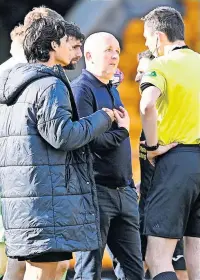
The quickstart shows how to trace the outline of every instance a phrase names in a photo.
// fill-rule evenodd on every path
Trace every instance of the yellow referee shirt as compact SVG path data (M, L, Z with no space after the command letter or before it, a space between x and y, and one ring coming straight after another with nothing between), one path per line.
M142 78L141 85L145 83L150 83L160 89L161 93L156 105L158 113L158 133L159 143L165 145L174 142L186 144L200 144L200 55L190 49L184 48L171 51L168 55L156 58L152 60L146 73Z

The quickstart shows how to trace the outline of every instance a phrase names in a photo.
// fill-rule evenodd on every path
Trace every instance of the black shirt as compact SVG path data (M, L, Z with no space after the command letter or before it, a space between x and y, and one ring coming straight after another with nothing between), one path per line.
M121 187L131 185L133 184L132 177L131 152L129 133L125 128L118 128L117 124L114 121L111 129L107 132L102 134L91 143L91 149L94 155L94 171L96 184L113 187ZM81 75L77 79L72 82L72 88L78 111L80 117L85 117L104 107L111 109L118 108L123 105L120 99L117 89L110 83L106 85L100 81L87 70L83 70Z

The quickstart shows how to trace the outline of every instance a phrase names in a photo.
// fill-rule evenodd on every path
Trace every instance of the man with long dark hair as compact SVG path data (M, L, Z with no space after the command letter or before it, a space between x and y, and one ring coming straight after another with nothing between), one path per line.
M45 280L54 279L58 261L72 258L72 252L79 250L89 250L98 248L101 244L99 228L98 208L95 185L93 177L92 161L89 149L87 145L93 139L109 129L114 117L113 111L108 109L100 110L87 118L79 119L68 79L62 69L69 64L74 54L74 46L78 37L82 41L84 37L77 26L64 21L43 18L34 21L26 31L24 42L24 53L29 64L19 64L3 73L0 80L0 144L1 148L0 169L0 174L2 190L2 213L5 229L5 236L8 256L20 260L26 260L29 271L28 280L36 279Z

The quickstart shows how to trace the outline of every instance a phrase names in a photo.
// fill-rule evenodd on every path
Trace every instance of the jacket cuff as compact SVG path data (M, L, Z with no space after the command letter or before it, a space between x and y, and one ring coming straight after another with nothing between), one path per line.
M108 122L108 130L112 125L112 121L108 114L103 110L100 110L103 115L107 118Z
M125 137L125 138L129 137L129 131L124 127L119 127L118 130L123 132Z

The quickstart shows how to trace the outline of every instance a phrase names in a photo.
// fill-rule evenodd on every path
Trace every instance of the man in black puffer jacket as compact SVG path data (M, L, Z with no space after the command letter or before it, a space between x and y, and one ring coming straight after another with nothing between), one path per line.
M61 20L45 19L39 19L34 22L26 32L24 44L24 49L27 60L33 64L19 64L3 73L0 78L0 184L2 188L2 211L8 256L22 260L28 260L30 268L35 269L31 279L49 280L54 279L57 262L71 257L71 252L97 249L101 243L96 192L93 174L91 154L86 144L110 128L114 116L112 111L108 109L100 110L89 116L79 120L69 82L65 75L62 67L66 66L71 60L77 41L77 36L83 37L78 27ZM41 271L40 277L37 272Z

